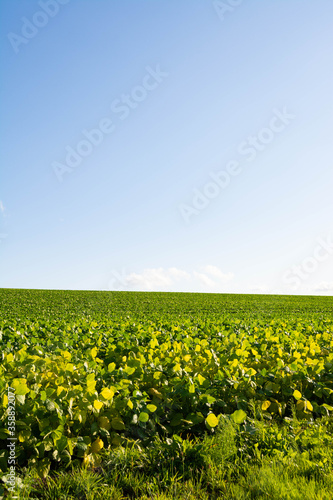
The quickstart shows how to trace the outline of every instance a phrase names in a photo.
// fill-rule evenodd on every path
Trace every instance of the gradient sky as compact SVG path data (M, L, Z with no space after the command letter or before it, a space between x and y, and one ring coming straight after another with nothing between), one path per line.
M210 292L318 294L333 295L333 159L332 151L333 109L332 29L333 7L332 0L252 0L215 2L211 0L43 0L37 1L1 0L2 111L0 197L0 286L14 288L201 291Z

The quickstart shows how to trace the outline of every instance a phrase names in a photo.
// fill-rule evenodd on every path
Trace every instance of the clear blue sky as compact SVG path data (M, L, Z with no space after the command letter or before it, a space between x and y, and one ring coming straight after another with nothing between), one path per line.
M333 158L332 149L333 109L332 28L333 4L331 0L240 1L184 0L99 0L1 0L1 54L3 77L1 84L2 136L0 191L0 287L21 288L200 291L211 292L333 294Z

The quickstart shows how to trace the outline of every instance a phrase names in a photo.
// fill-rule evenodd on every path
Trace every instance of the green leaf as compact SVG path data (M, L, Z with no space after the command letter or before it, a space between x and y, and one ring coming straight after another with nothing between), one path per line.
M300 411L305 410L306 410L306 402L301 400L298 400L296 404L296 409Z
M86 451L88 447L86 443L82 441L78 441L76 445L76 449L80 451L81 452L82 452Z
M15 390L15 395L17 396L22 395L26 395L30 390L27 386L26 381L27 383L26 379L20 378L21 379L17 378L19 379L14 379L12 382L12 386Z
M67 444L67 440L66 436L62 435L59 439L56 440L56 447L59 453L60 453L66 448Z
M48 411L51 411L49 412L55 411L55 406L54 402L49 399L46 399L45 404L46 407Z
M24 405L25 401L25 397L27 396L23 395L17 395L16 398L17 403L22 404L20 405Z
M152 404L148 404L147 407L148 410L153 413L154 412L156 411L157 407L156 405Z
M48 458L43 458L42 460L38 461L37 466L37 470L38 474L41 478L45 478L48 474L50 469L51 463L50 459Z
M125 371L127 375L131 375L135 372L135 368L133 367L128 366L126 367L125 367L124 371Z
M139 415L139 421L143 423L147 422L149 419L149 414L148 414L145 412L141 412Z
M111 426L113 429L121 431L121 430L125 430L125 426L124 422L118 417L116 417L111 420Z
M31 434L31 430L29 429L21 429L18 434L18 438L20 442L23 442L28 440Z
M10 434L10 432L5 428L1 428L0 431L0 439L3 440L7 439Z
M247 416L246 412L240 409L241 410L236 410L231 416L231 417L236 424L240 424L244 422Z
M195 392L195 386L192 382L192 384L189 384L189 392L190 394L194 394Z
M209 394L202 394L200 397L200 399L204 401L205 403L210 404L214 403L217 400L214 397Z
M174 414L171 420L170 424L172 427L176 427L180 425L182 421L183 417L183 414L181 413L177 413L175 414Z
M325 403L320 406L322 406L328 410L331 411L333 411L333 406L328 405L328 404Z

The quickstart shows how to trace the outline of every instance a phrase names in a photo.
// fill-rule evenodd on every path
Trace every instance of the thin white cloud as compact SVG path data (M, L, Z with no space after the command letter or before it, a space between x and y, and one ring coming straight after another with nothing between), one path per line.
M225 274L217 267L208 265L204 267L208 273L200 272L203 270L189 272L175 267L165 268L147 268L139 273L134 272L130 273L121 273L113 272L113 276L109 283L110 289L120 289L150 291L208 291L218 291L222 282L229 281L234 277L232 273ZM211 278L212 274L216 279L214 280ZM208 276L209 272L211 276Z
M150 268L146 269L141 273L132 273L128 274L125 278L126 283L131 287L138 287L147 290L169 289L172 285L176 283L182 279L188 279L192 276L185 271L172 267L174 268L163 269L165 268Z
M205 265L190 272L174 267L165 268L161 267L155 268L147 268L140 272L129 272L125 270L121 272L113 271L108 284L108 290L115 290L150 291L170 291L193 292L234 293L267 294L283 294L310 295L329 295L333 293L333 282L324 281L316 285L304 285L298 288L297 291L285 288L271 287L264 283L252 283L245 287L240 287L234 279L234 274L231 272L226 273L216 266L210 265Z
M206 274L195 271L194 270L193 274L202 284L209 288L215 288L216 286L216 282L214 281L206 275Z
M158 268L154 269L145 269L141 274L137 273L132 273L126 276L126 282L131 286L137 287L141 287L145 289L153 289L161 287L170 286L172 283L172 279L168 272L162 268Z
M319 292L333 292L333 282L330 282L324 281L315 286L314 287L314 291Z
M203 269L204 272L210 275L223 281L224 282L232 280L234 276L234 274L230 272L228 273L223 273L218 267L211 265L206 265Z
M180 269L175 268L173 267L174 268L169 268L169 271L172 276L176 278L183 278L187 279L191 277L191 275L187 272Z
M3 203L1 199L0 201L0 210L1 214L4 214L5 212L5 208Z
M265 294L272 293L272 291L266 286L262 284L258 284L260 285L255 285L251 287L250 288L250 292L256 294Z

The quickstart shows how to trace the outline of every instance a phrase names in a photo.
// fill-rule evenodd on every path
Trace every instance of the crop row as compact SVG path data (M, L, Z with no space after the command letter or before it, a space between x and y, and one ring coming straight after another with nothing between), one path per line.
M46 325L31 322L3 320L1 334L3 348L0 376L1 417L0 438L1 442L0 467L5 470L8 457L6 449L8 410L8 387L12 388L16 396L16 429L18 441L18 461L21 465L37 463L47 471L52 462L66 464L74 460L96 463L101 450L137 439L147 444L158 435L167 438L177 435L199 435L206 431L213 432L221 415L230 415L237 421L243 421L253 404L268 418L282 419L290 415L293 408L299 418L311 419L333 411L333 324L330 319L317 319L311 323L276 319L265 323L254 318L250 321L230 320L219 323L206 321L199 323L184 319L182 323L142 321L98 322L85 318L70 324L51 321Z

